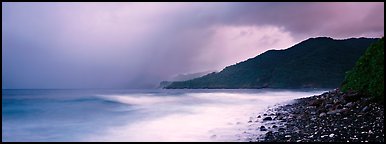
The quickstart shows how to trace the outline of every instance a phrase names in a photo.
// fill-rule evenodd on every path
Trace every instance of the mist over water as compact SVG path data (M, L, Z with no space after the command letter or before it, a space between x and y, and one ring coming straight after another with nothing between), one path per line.
M276 104L289 103L296 98L305 97L323 93L327 90L309 90L295 91L262 89L264 90L173 90L156 89L152 90L3 90L2 99L2 141L237 141L237 135L246 130L249 117L257 114Z

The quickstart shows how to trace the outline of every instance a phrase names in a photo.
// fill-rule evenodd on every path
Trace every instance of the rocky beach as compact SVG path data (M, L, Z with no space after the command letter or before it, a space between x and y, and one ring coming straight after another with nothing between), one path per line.
M292 103L284 105L276 105L265 112L258 115L254 116L248 121L249 125L248 131L244 131L240 136L240 141L259 142L384 142L384 105L376 103L373 99L364 97L357 93L351 92L343 93L338 88L320 95L297 99Z

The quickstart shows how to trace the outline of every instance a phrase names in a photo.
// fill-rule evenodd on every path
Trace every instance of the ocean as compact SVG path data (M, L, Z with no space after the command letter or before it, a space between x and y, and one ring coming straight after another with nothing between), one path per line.
M244 89L194 90L182 89L178 90L162 89L136 90L111 90L102 89L98 90L2 90L2 142L17 141L34 141L39 142L66 141L151 141L240 141L240 134L247 129L248 120L269 108L279 104L292 103L293 99L321 94L329 90L307 89L294 91L290 90L264 89Z

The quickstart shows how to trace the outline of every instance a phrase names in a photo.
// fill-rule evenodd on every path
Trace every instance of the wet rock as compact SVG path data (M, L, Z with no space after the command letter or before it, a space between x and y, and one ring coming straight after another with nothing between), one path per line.
M349 109L345 108L344 108L340 110L340 113L345 113L349 112Z
M352 107L354 105L352 104L354 103L350 102L346 104L345 107Z
M333 133L329 135L330 138L334 137L335 133L334 135Z
M326 104L325 107L325 109L328 109L332 107L334 105L330 104Z
M265 121L271 121L273 119L270 117L266 117L262 120Z
M366 106L360 111L364 112L368 111L369 107L368 109L368 106Z
M358 101L354 101L350 98L356 98L358 95L354 93L342 93L339 91L331 91L318 96L313 96L304 98L296 99L294 103L289 105L277 106L277 108L272 108L265 113L270 114L275 112L275 116L274 120L266 121L262 124L267 124L262 128L258 126L258 130L262 129L263 131L272 124L271 129L265 131L269 131L260 137L252 136L253 141L266 142L297 142L295 141L305 142L384 142L384 133L383 129L384 121L384 109L382 105L376 105L370 100L362 98L358 98ZM244 140L252 135L251 133L246 133ZM349 96L349 101L344 100L343 95ZM263 118L267 118L269 116L263 116ZM316 112L315 116L312 112Z
M283 128L279 128L278 131L280 132L284 132L286 130Z
M266 126L261 126L260 129L260 131L266 131L268 130L264 127Z
M340 109L336 109L338 110L334 110L327 112L328 115L332 115L342 112L342 110Z
M285 135L286 138L290 138L292 136L290 135Z
M273 135L273 132L271 131L269 131L265 134L268 135Z
M310 102L309 106L314 106L319 107L323 102L323 100L321 99L317 99L315 100Z

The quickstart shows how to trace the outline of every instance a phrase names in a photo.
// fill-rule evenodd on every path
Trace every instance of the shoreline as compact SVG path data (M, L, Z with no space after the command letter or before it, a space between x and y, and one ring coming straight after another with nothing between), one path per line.
M354 93L344 93L337 89L336 89L331 91L318 95L303 98L295 99L291 103L279 105L270 108L261 115L253 116L253 119L248 120L249 126L248 130L255 129L253 133L243 132L241 141L258 142L384 142L384 106L371 102L371 99L362 97L358 94ZM253 127L257 125L260 127Z

